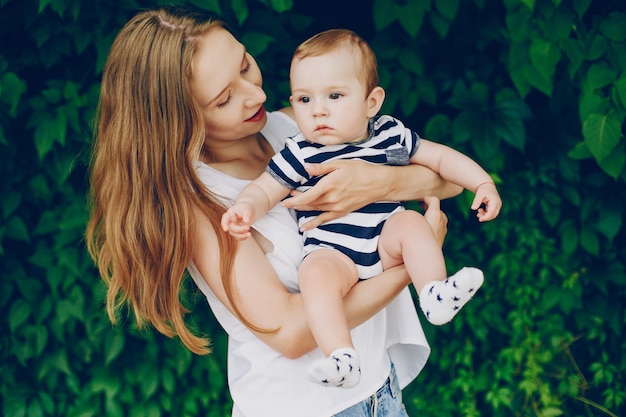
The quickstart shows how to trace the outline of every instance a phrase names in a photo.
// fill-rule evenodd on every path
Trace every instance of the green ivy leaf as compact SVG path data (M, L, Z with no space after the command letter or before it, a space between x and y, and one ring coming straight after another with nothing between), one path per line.
M568 254L573 254L578 244L578 232L574 224L571 220L566 220L568 221L563 222L559 230L561 239L561 246L564 252Z
M552 79L546 78L538 69L533 66L527 66L523 68L524 72L525 80L532 86L547 96L552 96L553 83Z
M105 369L98 369L94 374L92 381L91 387L91 391L96 393L100 392L104 392L107 399L111 399L115 398L118 393L123 386L118 378L113 375L108 374Z
M617 96L619 99L622 107L626 108L626 75L622 75L615 83L614 86Z
M105 365L109 365L120 353L124 347L125 341L124 335L119 331L113 331L108 333L105 337L104 345L105 355Z
M22 299L17 299L11 306L9 313L9 326L12 333L31 316L32 312L31 306Z
M584 53L583 46L579 39L568 38L563 40L561 44L563 51L566 55L570 62L568 66L568 71L570 79L573 79L575 75L579 69L585 59L585 55Z
M494 134L510 145L520 150L524 150L526 139L526 135L524 125L522 121L518 119L499 117L494 121L493 126Z
M555 407L547 407L539 411L540 412L542 417L556 417L564 414L562 409Z
M548 41L539 38L535 38L531 40L530 53L530 58L534 68L536 68L543 78L551 84L555 73L557 64L560 60L561 56L561 50L552 43Z
M17 109L21 96L26 92L26 83L13 73L4 73L0 79L0 99L9 105L9 114L12 118L16 116Z
M408 93L404 97L404 99L400 102L401 106L402 113L406 116L410 116L415 110L418 104L418 96L416 92L408 89Z
M583 81L583 91L590 92L600 89L614 82L617 78L617 72L605 62L598 62L591 65Z
M398 61L402 67L409 72L419 76L424 74L424 64L422 60L418 54L415 51L411 50L402 54L398 57Z
M396 5L395 2L390 3L388 0L375 0L373 7L373 15L375 27L377 31L380 31L388 26L397 19Z
M17 208L21 204L22 198L22 194L18 192L12 191L3 196L2 205L2 213L5 218L8 218Z
M609 175L613 178L617 179L623 171L626 164L626 154L622 146L619 151L614 151L610 153L607 157L598 162L599 166Z
M451 136L452 123L448 116L444 114L436 114L429 119L425 126L423 131L424 137L429 138L433 138L436 140L443 140Z
M622 225L622 213L616 210L604 208L600 213L600 218L597 224L599 230L611 243L620 230Z
M521 8L514 12L507 13L505 17L506 30L507 30L509 36L513 43L513 47L521 48L523 42L524 44L529 36L530 28L531 14L529 10ZM527 55L526 51L523 55Z
M460 0L440 0L435 2L435 6L437 11L445 18L449 21L453 21L455 19L458 12Z
M579 18L582 18L583 16L589 8L590 4L591 4L592 0L573 0L574 6L574 7Z
M269 4L272 8L274 10L280 13L282 13L291 10L293 6L293 0L269 0Z
M260 55L264 51L265 51L270 43L274 42L275 38L269 35L257 32L247 32L242 35L242 42L246 47L251 55L256 56Z
M591 254L597 256L599 253L599 242L597 234L587 225L583 225L580 236L580 241L582 248Z
M430 23L437 33L441 39L446 38L451 26L451 22L448 20L436 14L430 14Z
M607 157L617 145L621 136L621 124L617 117L613 114L590 114L583 122L583 134L586 144L596 160L600 161Z
M143 370L142 375L142 379L140 383L141 389L143 394L146 398L150 398L156 391L158 387L159 383L158 375L158 371L157 367L153 366L148 366Z
M594 113L601 114L607 113L610 106L610 102L607 98L603 96L598 93L588 92L590 93L583 93L582 97L579 100L579 116L581 120L585 120L590 115Z
M29 123L37 126L34 133L34 139L39 159L42 160L51 150L55 141L64 145L67 131L67 119L65 114L60 112L55 115L45 115L39 120L31 120Z
M55 406L56 403L48 393L43 391L39 391L38 396L43 407L47 414L53 414Z
M105 401L105 410L107 416L120 416L125 415L125 409L124 405L118 399L112 398L107 397ZM94 415L98 415L95 412Z
M30 242L30 237L27 226L21 218L17 216L12 216L7 222L5 236L13 239L26 242Z
M162 375L161 377L162 385L166 393L173 393L176 385L176 378L170 367L163 367L161 371Z
M410 1L404 6L399 6L397 18L404 29L412 38L415 38L423 23L426 11L430 9L430 0L423 0L419 1Z
M26 277L22 277L14 282L18 288L24 299L29 301L36 305L37 299L41 296L42 290L42 286L41 282L36 279Z
M626 14L622 12L612 12L605 17L600 24L600 29L601 33L611 40L615 42L624 42L626 39Z
M74 375L69 363L67 351L64 347L56 353L53 357L54 363L54 368L64 373L65 375L70 376Z
M231 7L234 13L238 23L241 26L246 20L249 14L249 9L246 0L233 0L231 3Z
M599 35L593 32L588 35L586 42L586 58L591 61L594 61L601 58L606 52L608 45L606 37Z
M44 414L43 409L38 399L37 398L33 398L29 403L27 409L27 413L28 417L44 417Z
M37 224L33 231L33 235L41 235L49 233L58 230L59 226L59 222L58 215L57 211L44 211L41 215Z
M34 356L40 356L44 350L47 343L48 337L48 331L46 327L40 324L36 325L29 326L25 328L23 334L29 341L32 347L32 351Z

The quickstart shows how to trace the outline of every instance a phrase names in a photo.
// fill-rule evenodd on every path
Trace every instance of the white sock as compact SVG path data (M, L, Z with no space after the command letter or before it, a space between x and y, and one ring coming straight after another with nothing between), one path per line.
M329 386L347 388L351 388L355 386L359 383L361 374L359 357L356 351L351 348L339 348L331 353L327 358L315 361L309 368L307 372L308 377L311 381L325 386Z
M427 319L434 325L442 325L451 321L457 313L474 295L483 283L484 279L482 271L476 268L469 267L465 267L443 281L434 281L426 285L419 294L420 305Z

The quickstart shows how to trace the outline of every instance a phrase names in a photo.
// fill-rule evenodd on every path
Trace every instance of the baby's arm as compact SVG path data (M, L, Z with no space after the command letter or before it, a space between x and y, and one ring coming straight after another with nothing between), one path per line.
M487 172L469 157L447 146L421 139L417 150L411 159L411 163L426 166L438 173L445 179L461 186L475 193L471 208L478 211L477 218L482 222L492 220L498 216L502 205L501 199L493 181ZM484 208L480 207L484 204Z
M283 198L289 193L289 189L278 182L269 173L265 172L242 190L233 206L226 211L222 217L221 223L223 230L228 232L237 239L242 240L247 239L250 235L250 228L255 221L262 217Z

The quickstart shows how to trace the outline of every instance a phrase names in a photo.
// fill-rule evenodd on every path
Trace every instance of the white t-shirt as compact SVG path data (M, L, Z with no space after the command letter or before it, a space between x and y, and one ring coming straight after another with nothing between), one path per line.
M351 332L355 348L360 354L362 375L360 383L352 389L326 387L307 381L306 370L313 361L323 357L321 350L317 349L297 359L288 359L262 342L230 313L212 292L192 263L188 268L192 278L206 297L216 318L229 335L228 354L228 379L230 392L234 402L232 417L329 417L369 397L385 382L390 370L390 357L395 365L401 387L408 385L417 375L426 363L430 350L418 318L409 290L405 289L391 304L372 318ZM289 291L297 292L297 270L302 258L302 240L292 213L278 204L264 217L254 224L254 228L274 244L274 252L266 254L279 278ZM199 162L197 170L199 177L208 188L227 202L235 199L241 190L249 181L236 179ZM276 152L281 150L287 137L297 133L297 128L292 119L280 112L268 113L268 121L262 133Z

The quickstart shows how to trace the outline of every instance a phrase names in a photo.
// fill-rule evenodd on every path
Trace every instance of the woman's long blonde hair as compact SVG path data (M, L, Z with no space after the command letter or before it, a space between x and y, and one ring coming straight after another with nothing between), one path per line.
M101 276L107 285L106 309L111 321L116 324L118 310L125 305L130 306L140 328L150 323L160 332L170 337L177 335L190 350L201 355L210 352L208 340L193 334L184 321L185 308L180 299L180 291L185 270L191 259L194 228L193 206L201 208L217 232L220 252L222 281L232 302L231 284L232 257L236 250L235 241L228 235L220 232L220 219L225 208L203 185L194 169L204 143L205 127L202 114L192 96L190 85L192 61L197 50L199 37L223 24L195 12L167 7L139 13L124 26L113 43L103 73L91 164L90 195L91 216L87 226L86 239L89 253L96 262Z

